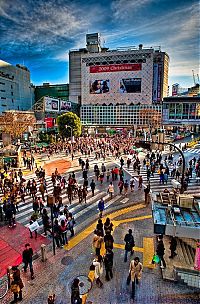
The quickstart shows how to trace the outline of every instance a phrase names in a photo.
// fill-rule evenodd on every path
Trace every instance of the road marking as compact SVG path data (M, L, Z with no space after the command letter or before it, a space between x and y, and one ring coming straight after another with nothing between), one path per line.
M149 237L149 238L144 237L143 240L143 247L144 251L143 256L143 266L149 268L153 269L154 267L155 269L155 264L152 264L152 259L155 252L154 247L154 239Z
M120 202L123 204L124 204L129 201L129 198L125 198Z

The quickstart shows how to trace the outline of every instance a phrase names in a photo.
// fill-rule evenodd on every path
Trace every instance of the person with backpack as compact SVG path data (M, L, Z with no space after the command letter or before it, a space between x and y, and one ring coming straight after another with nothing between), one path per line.
M113 270L112 272L113 266L113 257L114 255L112 249L108 248L106 251L106 253L104 257L104 262L106 273L106 280L108 281L113 278Z
M130 254L133 255L133 248L135 245L134 238L132 234L132 229L129 229L127 234L126 234L124 239L125 245L125 251L124 262L128 262L127 261L128 252L132 253Z

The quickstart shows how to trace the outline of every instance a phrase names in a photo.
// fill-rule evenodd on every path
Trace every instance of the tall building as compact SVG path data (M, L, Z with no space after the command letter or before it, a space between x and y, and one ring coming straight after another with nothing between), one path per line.
M4 61L0 60L0 112L8 110L21 110L26 111L32 109L32 89L30 81L30 72L27 67L18 64L14 66Z
M35 86L35 100L36 102L41 98L45 96L47 96L61 99L67 101L69 100L69 85L67 84L55 84L53 85L49 83L43 83L43 85L39 86Z
M78 50L71 50L69 53L69 100L81 104L81 118L84 125L104 126L105 127L114 126L118 127L123 126L140 126L149 125L149 112L154 116L157 111L160 118L161 108L159 105L164 97L168 95L168 71L169 57L165 52L161 52L160 48L146 48L141 44L137 47L119 48L115 50L111 50L101 46L101 38L99 34L86 34L86 47ZM143 112L141 119L141 111Z

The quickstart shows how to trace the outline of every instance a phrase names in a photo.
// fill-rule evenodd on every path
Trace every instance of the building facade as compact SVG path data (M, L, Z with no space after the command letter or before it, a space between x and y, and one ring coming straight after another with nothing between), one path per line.
M199 132L200 130L200 97L192 97L182 96L180 97L168 97L163 99L163 123L164 125L173 126L185 126L190 127L191 125L191 130L195 129L194 130L195 132Z
M168 55L160 50L160 48L145 48L141 45L138 47L130 47L111 50L101 46L101 41L99 33L86 35L86 48L77 50L73 50L69 52L69 100L81 104L81 118L83 125L94 125L98 126L107 125L120 126L124 125L129 126L135 122L136 125L148 125L148 121L144 121L145 114L141 120L138 115L140 109L146 111L147 104L153 115L158 111L158 116L161 114L159 105L164 97L168 95L168 69L169 59ZM123 114L124 119L119 119L118 113ZM100 119L102 112L105 119Z
M7 110L31 110L33 101L32 89L30 81L30 73L27 67L18 64L14 66L4 61L0 60L0 112L3 112Z
M69 85L67 84L55 84L53 85L49 83L43 83L43 85L39 86L35 86L35 102L36 102L43 97L46 96L52 97L60 99L67 101L69 100Z

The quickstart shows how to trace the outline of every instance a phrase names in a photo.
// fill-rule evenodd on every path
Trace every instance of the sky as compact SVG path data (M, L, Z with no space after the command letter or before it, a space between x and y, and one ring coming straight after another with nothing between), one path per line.
M31 72L31 81L37 86L44 82L57 83L68 83L69 79L68 74L68 53L70 49L77 49L85 46L85 34L99 32L103 38L103 44L110 49L128 46L138 46L141 42L145 47L152 46L161 46L162 51L166 51L170 57L169 84L178 83L183 87L189 87L193 85L192 69L197 75L199 67L199 0L98 0L69 0L0 0L0 58L12 64L25 64Z

